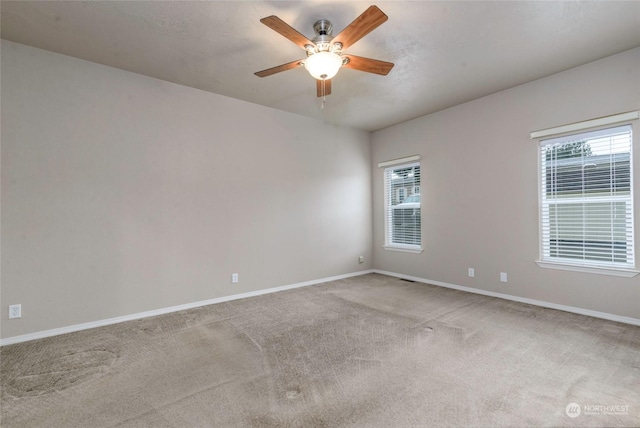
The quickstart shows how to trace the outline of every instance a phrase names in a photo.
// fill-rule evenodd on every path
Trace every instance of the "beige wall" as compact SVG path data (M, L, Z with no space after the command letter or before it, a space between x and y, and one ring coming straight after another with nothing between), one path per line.
M2 41L2 147L1 338L10 337L374 268L442 282L640 319L640 280L544 269L533 263L538 255L537 145L528 138L531 131L640 108L640 48L374 133L333 127L314 120L5 41ZM415 154L422 154L423 234L425 251L420 255L383 250L382 172L374 165L381 161ZM23 318L7 320L7 305L22 303ZM639 161L635 163L635 186L640 189ZM499 271L509 273L509 283L499 283ZM240 284L229 283L232 272L240 273ZM476 278L467 278L467 267L475 267ZM640 228L640 208L636 201L636 223ZM358 255L365 255L365 264L357 264ZM633 132L640 135L637 121Z
M635 49L583 66L376 132L372 137L372 152L374 220L374 267L378 269L446 283L640 319L640 275L632 279L539 268L535 261L538 257L538 212L537 143L529 139L529 132L593 118L640 109L640 49ZM424 251L419 255L384 250L383 205L383 173L375 166L379 162L416 154L422 155L422 231ZM634 186L640 190L640 162L637 158L634 167ZM636 120L634 124L636 158L640 145L640 126ZM635 216L636 229L640 228L640 203L636 189ZM508 272L508 283L499 282L499 272ZM467 277L467 267L475 267L475 278ZM636 233L636 248L640 254L640 233Z
M2 40L2 179L1 338L9 337L278 286L371 269L371 181L369 133L330 126L314 120ZM8 321L7 305L21 302L23 318ZM231 273L239 273L240 283L230 284ZM365 264L358 264L358 255L365 255Z

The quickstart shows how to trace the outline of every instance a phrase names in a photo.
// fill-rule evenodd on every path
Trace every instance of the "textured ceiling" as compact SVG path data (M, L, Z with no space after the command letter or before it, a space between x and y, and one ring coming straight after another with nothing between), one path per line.
M110 66L341 125L373 131L602 58L640 45L640 1L467 2L383 1L374 3L389 16L389 20L346 51L353 54L392 62L396 65L387 77L343 68L333 80L332 91L323 109L316 95L315 82L302 67L265 78L254 77L254 72L305 57L303 50L259 22L262 17L276 15L308 37L313 38L312 23L321 18L331 20L336 35L372 3L348 1L313 1L295 2L273 1L71 1L1 1L1 38Z

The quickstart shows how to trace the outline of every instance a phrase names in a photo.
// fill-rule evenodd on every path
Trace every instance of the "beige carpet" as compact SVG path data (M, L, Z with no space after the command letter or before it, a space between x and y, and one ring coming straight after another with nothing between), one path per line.
M270 427L546 426L640 426L640 327L631 326L373 274L257 297L5 347L1 349L2 427L196 427L259 426ZM568 404L577 403L581 414L566 415Z

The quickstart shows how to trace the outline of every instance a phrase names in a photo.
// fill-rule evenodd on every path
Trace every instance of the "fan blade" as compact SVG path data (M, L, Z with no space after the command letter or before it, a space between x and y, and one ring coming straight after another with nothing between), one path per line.
M303 65L303 60L296 60L291 62L267 69L254 73L257 77L264 77L299 67Z
M341 67L349 68L361 71L382 75L387 75L393 67L395 65L392 63L378 60L352 55L341 55L349 60Z
M276 16L272 14L272 16L267 17L260 20L263 24L282 35L303 49L305 49L305 45L310 45L315 46L315 44L303 35L293 28Z
M316 80L317 84L317 97L321 97L332 94L331 93L331 82L330 78L325 80Z
M375 5L371 6L336 36L332 39L331 43L340 42L342 46L343 51L355 43L383 23L389 18Z

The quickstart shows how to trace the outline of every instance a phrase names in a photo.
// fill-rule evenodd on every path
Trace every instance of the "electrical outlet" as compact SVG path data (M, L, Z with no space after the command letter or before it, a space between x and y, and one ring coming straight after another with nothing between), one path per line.
M507 280L507 273L505 272L500 272L500 280L501 282L505 282L506 284Z
M469 277L473 277L475 276L475 272L474 268L468 268L468 275Z
M233 273L231 279L232 283L238 283L239 281L239 277L238 273Z
M20 318L21 318L21 304L17 304L13 305L9 305L9 319Z

